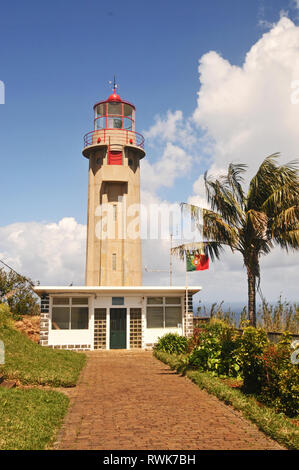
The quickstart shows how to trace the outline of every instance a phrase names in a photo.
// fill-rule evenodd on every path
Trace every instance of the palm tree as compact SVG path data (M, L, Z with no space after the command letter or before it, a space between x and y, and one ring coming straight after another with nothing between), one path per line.
M244 180L242 175L246 170L247 166L243 164L229 164L227 174L215 179L210 177L205 173L204 178L207 197L211 209L202 209L196 206L183 203L201 231L203 238L200 242L181 245L173 248L172 252L183 258L186 252L195 251L202 251L213 260L219 258L226 245L234 252L239 251L242 255L247 272L248 284L248 313L250 324L256 327L256 293L260 283L260 257L269 253L276 244L287 251L299 249L299 182L296 161L285 165L277 165L276 160L280 154L276 153L267 157L260 166L256 174L251 180L246 194L242 184ZM199 217L202 213L202 225L200 225Z

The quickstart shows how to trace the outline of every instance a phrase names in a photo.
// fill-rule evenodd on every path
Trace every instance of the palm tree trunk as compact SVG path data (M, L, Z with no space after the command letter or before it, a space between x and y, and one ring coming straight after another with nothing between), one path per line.
M250 325L256 327L256 277L252 270L249 266L247 266L248 286L248 316L250 323Z

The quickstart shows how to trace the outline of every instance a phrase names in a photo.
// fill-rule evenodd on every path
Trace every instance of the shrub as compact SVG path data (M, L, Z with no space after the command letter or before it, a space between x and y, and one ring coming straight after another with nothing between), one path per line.
M204 327L194 327L193 331L193 335L188 341L188 351L190 352L195 348L201 344L202 340L203 337L206 330L206 328Z
M38 315L40 312L38 298L33 289L33 281L19 274L12 270L6 271L2 268L0 270L0 302L7 303L15 320L20 320L23 315Z
M157 351L159 351L172 354L182 354L187 352L188 344L188 340L185 336L181 336L175 333L168 333L157 339L159 340L158 341L154 348Z
M290 357L291 355L291 339L289 335L285 334L277 345L268 345L261 357L264 370L263 375L264 380L261 384L261 389L258 397L264 404L274 407L278 412L283 412L289 416L296 416L299 412L299 373L298 366L291 363Z
M196 331L191 343L195 346L188 359L187 363L187 367L198 369L205 371L210 371L213 375L237 377L239 373L239 366L235 352L237 350L239 343L239 336L236 330L224 322L216 320L206 325L200 331Z
M268 339L267 334L264 330L251 327L245 328L241 337L239 346L236 352L240 364L241 374L244 380L243 385L244 391L248 393L260 393L262 384L265 379L264 375L265 373L262 355L264 352L266 347L270 344Z
M5 304L0 304L0 327L10 327L13 325L12 316L10 312L9 307Z

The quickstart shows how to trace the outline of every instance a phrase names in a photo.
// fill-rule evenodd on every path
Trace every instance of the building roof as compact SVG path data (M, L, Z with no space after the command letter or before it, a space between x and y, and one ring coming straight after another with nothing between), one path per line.
M83 294L108 294L117 293L125 295L126 294L149 294L154 293L177 294L184 294L186 290L190 293L194 294L202 290L202 286L188 286L187 288L184 286L34 286L34 290L39 296L46 293L53 294L57 294L61 293L68 294L74 294L78 293Z

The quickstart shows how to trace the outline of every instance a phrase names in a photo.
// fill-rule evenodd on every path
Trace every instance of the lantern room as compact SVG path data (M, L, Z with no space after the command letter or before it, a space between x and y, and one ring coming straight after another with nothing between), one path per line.
M135 148L139 153L139 158L143 158L145 154L144 149L144 139L142 135L135 131L135 105L123 100L116 92L114 87L113 93L109 96L107 100L98 102L94 106L94 130L88 133L84 137L84 144L83 155L88 158L90 151L96 146L107 146L109 151L116 150L120 151L122 147L130 146Z
M94 107L95 114L94 127L95 130L104 129L121 129L133 131L135 130L135 109L134 105L122 100L119 95L115 93L111 94L107 100L97 103Z

